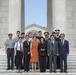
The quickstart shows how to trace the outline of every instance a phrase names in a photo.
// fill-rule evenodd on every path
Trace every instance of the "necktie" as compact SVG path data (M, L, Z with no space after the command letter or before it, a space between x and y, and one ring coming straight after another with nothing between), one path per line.
M52 48L54 44L53 45L53 40L52 43Z
M61 41L62 45L64 45L63 40Z

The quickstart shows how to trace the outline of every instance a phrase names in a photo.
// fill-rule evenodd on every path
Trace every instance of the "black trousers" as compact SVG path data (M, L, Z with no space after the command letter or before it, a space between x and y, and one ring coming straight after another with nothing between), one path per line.
M29 71L29 65L30 59L30 55L26 54L24 54L24 71Z
M62 72L63 70L63 62L64 64L64 71L67 71L67 55L60 55L60 68Z
M15 64L16 70L17 68L16 57L15 55L15 62L14 60Z
M57 56L56 65L57 63L57 69L60 69L60 56Z
M9 68L13 69L14 65L14 48L8 48L7 51L7 66L8 64L7 68L8 68L11 69ZM10 63L11 60L11 65Z
M49 69L49 56L47 54L46 61L46 68Z
M16 63L17 69L21 70L22 68L22 62L23 52L19 51L17 51L16 58Z
M39 60L40 68L40 72L45 72L46 70L46 56L39 56Z

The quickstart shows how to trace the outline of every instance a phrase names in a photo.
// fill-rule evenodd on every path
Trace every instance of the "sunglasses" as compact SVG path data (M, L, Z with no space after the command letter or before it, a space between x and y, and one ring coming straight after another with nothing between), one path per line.
M54 30L57 31L61 31L59 30Z

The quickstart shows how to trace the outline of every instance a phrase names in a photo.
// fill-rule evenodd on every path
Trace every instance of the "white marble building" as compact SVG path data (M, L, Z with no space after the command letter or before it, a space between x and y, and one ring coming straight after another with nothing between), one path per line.
M66 35L67 40L68 39L70 43L70 47L72 48L76 48L76 32L75 34L76 30L76 0L47 0L47 31L51 32L50 33L55 29L60 29L62 34L63 31ZM17 30L24 31L24 27L25 29L24 24L25 26L24 21L24 0L0 0L0 46L3 47L4 43L4 42L7 38L7 34L9 33L13 33L15 37L15 35Z
M44 32L48 31L47 30L47 28L36 24L33 24L25 26L25 34L28 34L30 32L38 34L38 31L42 31L42 35L44 36Z
M0 47L4 47L4 43L5 41L8 37L8 33L13 33L14 37L16 34L16 32L17 30L24 31L24 27L25 29L24 24L24 0L0 0Z

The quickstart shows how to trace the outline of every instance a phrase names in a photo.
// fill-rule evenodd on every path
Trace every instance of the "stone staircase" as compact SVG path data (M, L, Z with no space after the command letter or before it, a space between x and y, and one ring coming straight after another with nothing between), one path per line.
M6 60L7 60L7 56L6 55L2 55L2 54L0 55L0 75L2 75L3 74L4 75L5 74L6 75L7 74L8 75L8 74L14 74L14 75L18 73L16 73L16 70L14 70L12 71L12 70L7 71L6 69L7 68L7 61ZM70 55L68 56L68 74L72 74L72 75L75 74L76 75L75 73L76 73L76 55ZM48 68L45 74L47 73L47 74L50 74ZM60 72L60 70L57 70L57 73L58 75L61 75L59 72ZM39 73L39 68L35 74L41 74ZM31 72L31 69L29 73L27 73L27 75L29 74L34 74ZM24 72L21 74L20 75L25 74ZM52 75L54 75L54 73L52 73ZM41 73L42 74L42 73ZM62 75L63 75L63 74Z

